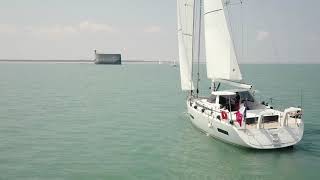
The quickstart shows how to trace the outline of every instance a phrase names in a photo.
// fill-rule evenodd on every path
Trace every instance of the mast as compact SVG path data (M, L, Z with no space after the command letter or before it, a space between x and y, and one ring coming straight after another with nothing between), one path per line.
M193 20L192 24L193 22L192 26L193 30L192 49L192 63L191 74L192 79L193 77L193 64L194 60L195 48L195 40L194 36L196 21L195 14L196 16L196 1L194 0L193 3ZM193 88L190 92L190 95L193 96ZM197 97L198 95L198 82L197 84Z
M202 18L202 0L199 0L199 21L198 28L199 26L198 31L199 31L198 34L198 57L197 55L198 60L197 67L198 65L197 72L197 97L199 97L199 90L200 74L200 58L201 52L200 54L201 50L201 32L202 28L201 30Z

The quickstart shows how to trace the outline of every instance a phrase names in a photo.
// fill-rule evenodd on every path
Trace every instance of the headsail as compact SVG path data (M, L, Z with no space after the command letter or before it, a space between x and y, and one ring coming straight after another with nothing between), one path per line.
M205 34L206 55L207 65L207 77L213 81L217 81L220 79L235 81L241 81L242 77L238 63L235 51L233 42L231 38L231 32L229 31L227 22L224 10L224 5L223 0L204 0L204 12Z
M192 62L193 56L192 52L193 40L193 20L194 16L193 12L194 0L177 0L178 31L179 53L180 68L181 86L182 90L193 90L194 88L192 78Z

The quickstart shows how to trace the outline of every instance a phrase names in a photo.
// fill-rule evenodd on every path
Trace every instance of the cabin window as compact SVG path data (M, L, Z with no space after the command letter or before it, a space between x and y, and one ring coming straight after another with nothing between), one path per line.
M221 134L229 135L228 132L219 128L217 128L218 132L223 133Z
M246 124L250 125L251 124L256 124L258 121L258 117L254 117L250 118L246 118L245 122L246 120Z
M279 116L277 115L273 115L275 116L263 116L262 122L265 123L278 122Z
M229 105L228 100L227 98L223 96L219 96L219 103L221 106L221 108L224 108L229 109L228 103Z

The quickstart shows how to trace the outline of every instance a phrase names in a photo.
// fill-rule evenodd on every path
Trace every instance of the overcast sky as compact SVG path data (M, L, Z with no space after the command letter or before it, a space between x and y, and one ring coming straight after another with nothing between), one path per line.
M176 58L178 53L176 31L176 0L0 0L0 59L92 59L94 49L104 53L122 53L124 59L170 60ZM231 7L231 20L233 27L233 34L236 45L240 63L263 63L268 62L291 63L320 63L320 10L320 0L244 0L245 4L242 8L238 6Z

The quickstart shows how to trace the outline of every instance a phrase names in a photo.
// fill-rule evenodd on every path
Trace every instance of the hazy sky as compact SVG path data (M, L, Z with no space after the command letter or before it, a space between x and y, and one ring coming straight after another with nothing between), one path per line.
M158 59L169 60L177 58L176 15L176 0L0 0L0 59L93 59L93 49L106 53L122 53L124 59L147 59L154 60ZM320 0L244 0L245 4L241 10L240 6L234 6L230 9L234 37L240 62L255 62L259 63L266 62L295 63L299 62L320 63L320 10Z

